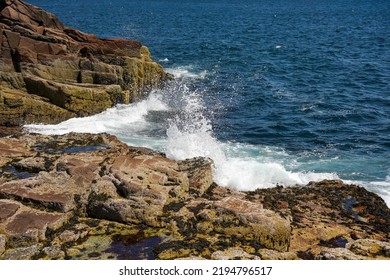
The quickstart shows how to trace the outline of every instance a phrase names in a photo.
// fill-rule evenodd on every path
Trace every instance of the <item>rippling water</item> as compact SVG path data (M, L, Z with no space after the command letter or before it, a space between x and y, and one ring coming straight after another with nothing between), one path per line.
M326 178L337 178L361 184L381 195L390 203L390 1L306 0L244 0L184 1L174 0L136 1L128 0L94 1L59 0L55 1L34 0L30 2L56 14L65 24L102 37L122 37L139 40L150 48L153 58L179 79L165 91L156 91L148 99L136 104L116 107L96 116L82 119L74 119L55 126L30 126L31 130L47 133L64 133L68 131L111 132L131 145L143 145L164 151L170 157L179 159L199 155L212 157L215 163L215 179L220 184L241 189L273 186L278 183L286 185L301 184Z

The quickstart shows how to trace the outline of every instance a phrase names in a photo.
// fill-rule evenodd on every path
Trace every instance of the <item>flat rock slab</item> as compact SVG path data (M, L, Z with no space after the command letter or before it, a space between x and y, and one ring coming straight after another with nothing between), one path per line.
M14 138L10 139L6 138L0 138L0 157L16 157L20 156L29 155L31 156L35 152L31 152L27 147L25 143L24 143L20 140Z
M20 204L18 203L12 202L10 201L0 200L0 223L4 221L15 214L18 209L20 208Z
M28 202L38 206L44 207L50 210L60 211L65 212L72 210L74 206L73 201L73 197L71 194L67 193L60 189L56 192L53 188L32 188L28 185L34 182L39 184L39 180L34 179L30 180L22 180L14 181L3 184L0 188L0 197L7 198L11 198L20 201L24 202Z
M0 230L4 232L8 237L7 247L15 247L28 246L44 240L46 239L47 230L55 230L59 228L67 221L67 217L65 214L44 212L26 207L23 207L23 209L7 220L0 224Z

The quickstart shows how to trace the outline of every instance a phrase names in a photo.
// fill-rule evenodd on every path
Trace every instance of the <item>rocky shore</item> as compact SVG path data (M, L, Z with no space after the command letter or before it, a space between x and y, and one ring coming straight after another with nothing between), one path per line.
M130 103L171 78L158 64L152 61L148 50L138 42L124 39L101 39L64 26L54 15L18 0L0 0L0 137L0 182L0 259L289 259L390 259L390 210L379 196L359 186L346 184L341 181L312 182L306 186L278 187L242 193L213 183L213 162L206 158L195 158L179 161L168 159L164 154L141 147L130 147L109 134L68 134L60 136L49 136L22 133L18 128L26 122L56 123L72 117L98 113L118 103Z
M2 130L13 131L19 126L28 123L57 123L72 117L89 115L101 112L115 104L122 103L126 104L137 100L140 96L161 85L171 78L160 65L152 61L148 49L139 42L125 39L103 39L63 25L56 16L19 0L0 0L0 126Z
M239 192L213 184L213 162L205 158L195 158L182 161L174 161L157 152L144 148L128 146L109 134L69 134L61 136L24 135L0 138L0 254L2 259L203 259L390 259L390 211L381 198L359 186L347 185L340 181L324 181L302 186L261 189L251 192Z

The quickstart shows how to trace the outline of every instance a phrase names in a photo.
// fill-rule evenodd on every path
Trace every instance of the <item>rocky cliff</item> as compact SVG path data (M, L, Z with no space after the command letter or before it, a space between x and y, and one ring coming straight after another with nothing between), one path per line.
M0 259L192 259L196 258L215 259L390 259L390 210L381 198L359 186L347 185L340 181L325 181L298 187L262 189L251 192L240 192L217 186L213 181L212 161L204 158L196 158L183 161L173 161L161 154L145 148L130 147L107 134L70 134L60 136L25 135L0 139Z
M0 126L17 126L26 122L56 123L75 116L84 116L100 112L118 103L128 103L136 100L141 95L160 85L169 78L160 65L152 61L148 49L136 41L121 39L102 39L63 25L56 16L19 0L0 0Z

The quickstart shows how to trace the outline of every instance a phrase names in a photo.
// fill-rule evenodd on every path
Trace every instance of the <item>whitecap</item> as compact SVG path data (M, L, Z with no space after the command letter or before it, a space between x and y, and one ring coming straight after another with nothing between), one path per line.
M175 77L179 79L203 79L207 76L208 72L207 70L200 71L196 71L192 65L188 65L186 66L180 66L172 68L165 68L166 72L171 73Z

